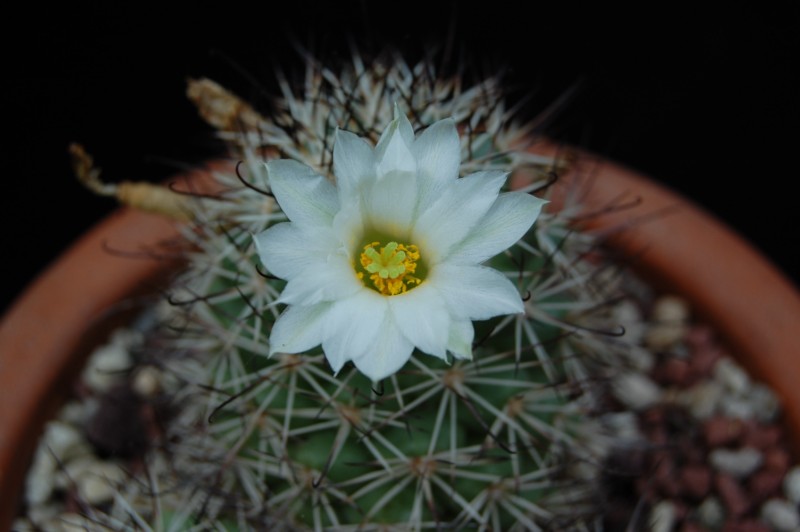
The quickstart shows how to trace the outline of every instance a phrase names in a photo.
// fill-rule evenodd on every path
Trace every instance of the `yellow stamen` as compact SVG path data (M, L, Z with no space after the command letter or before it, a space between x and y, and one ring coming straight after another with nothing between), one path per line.
M385 295L396 295L404 293L408 290L420 284L421 280L413 274L417 271L417 261L421 258L417 246L400 244L393 241L382 247L380 242L376 241L365 245L360 256L360 265L369 276L372 286L365 282L366 285ZM358 278L363 280L364 276L363 272L357 272Z

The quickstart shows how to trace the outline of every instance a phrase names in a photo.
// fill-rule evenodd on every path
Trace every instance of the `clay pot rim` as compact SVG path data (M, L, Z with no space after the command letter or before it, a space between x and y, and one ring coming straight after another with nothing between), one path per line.
M571 178L587 181L580 190L588 210L600 209L618 201L622 194L640 198L636 207L591 218L590 228L598 232L621 227L625 231L610 231L610 243L625 254L637 256L636 270L665 289L684 295L703 318L718 330L753 376L772 385L783 401L786 421L797 443L800 430L800 345L791 342L800 318L800 293L768 260L718 220L693 203L635 171L591 155L583 154ZM78 241L33 282L0 320L0 493L9 494L0 508L0 527L11 525L23 479L39 433L56 406L49 398L52 391L66 391L65 378L76 373L72 360L88 345L84 332L86 323L100 324L116 304L147 286L153 290L153 280L176 267L173 261L133 259L108 253L105 246L111 241L117 249L135 250L178 235L176 225L161 217L123 208L101 222ZM531 150L551 155L554 148L542 143ZM730 252L737 260L725 262L721 268L713 266ZM59 301L70 301L69 312L55 305ZM36 385L25 377L37 373ZM591 186L601 179L604 186Z

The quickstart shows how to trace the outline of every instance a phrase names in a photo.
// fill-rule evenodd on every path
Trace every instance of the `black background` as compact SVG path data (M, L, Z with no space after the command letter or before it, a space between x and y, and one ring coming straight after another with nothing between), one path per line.
M549 127L549 135L589 148L660 179L720 216L768 255L796 282L800 277L797 194L798 88L797 81L800 18L796 2L763 6L729 1L724 9L684 7L671 3L626 10L561 2L556 5L494 1L474 5L463 2L294 2L288 5L261 4L258 8L232 3L148 6L138 3L122 8L109 3L56 8L32 7L21 13L4 12L2 105L5 131L1 154L8 165L0 185L3 274L0 310L76 237L115 206L110 200L92 196L72 179L66 152L69 141L80 141L94 155L107 180L140 179L161 180L186 164L212 157L220 148L184 96L186 77L209 76L264 107L275 90L274 68L301 72L297 42L325 58L347 55L351 40L367 52L391 43L413 59L450 35L469 72L481 74L507 66L506 82L514 95L533 94L526 111L533 115L577 84L577 93ZM530 14L520 11L519 5L530 6Z

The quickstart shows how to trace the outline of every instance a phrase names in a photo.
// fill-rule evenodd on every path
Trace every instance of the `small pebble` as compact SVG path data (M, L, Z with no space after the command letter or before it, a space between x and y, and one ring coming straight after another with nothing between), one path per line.
M767 499L778 495L783 478L783 473L767 469L761 469L749 477L747 484L748 490L754 503L760 503Z
M652 317L653 321L664 322L687 322L690 316L690 311L688 303L683 298L673 295L659 297L654 304L652 312Z
M646 333L645 342L648 347L657 351L662 350L666 350L678 342L685 334L687 326L683 323L677 323L666 322L662 323L657 323L651 326Z
M722 526L725 520L725 510L720 500L717 497L711 496L705 499L697 508L697 516L701 524L712 529L717 529Z
M691 326L684 340L693 350L696 350L706 348L713 344L715 337L713 330L709 325L703 324L696 324Z
M631 365L632 368L642 373L650 373L656 365L656 356L652 351L640 346L630 346L629 353L626 359Z
M130 354L130 348L135 337L132 333L120 330L116 332L109 343L95 350L82 374L83 381L93 392L105 392L121 380L125 371L131 368L132 362Z
M87 409L84 402L69 402L64 405L58 414L57 419L69 425L80 427L84 423L87 418Z
M670 498L679 496L682 488L681 482L677 475L677 470L673 459L666 455L663 459L658 460L656 468L653 475L655 480L655 484L662 495Z
M11 529L14 532L37 532L37 527L26 517L18 517L13 521Z
M794 466L786 475L783 481L783 487L785 494L789 501L796 505L800 505L800 466Z
M684 389L689 383L690 375L690 366L687 360L671 357L664 362L659 369L657 380L663 385L677 386Z
M721 385L714 381L706 381L697 384L680 394L680 401L689 411L695 419L702 420L711 418L718 410L720 401L723 395L723 390Z
M703 426L705 440L710 447L714 448L729 445L737 442L744 432L744 426L741 421L720 416L716 416L707 420Z
M646 323L638 306L631 301L625 300L616 305L613 309L613 318L615 322L621 325L625 328L625 333L624 337L627 342L634 345L641 344L644 337L646 327Z
M58 517L61 511L63 511L59 504L50 501L46 502L48 503L31 506L28 511L28 517L32 523L36 525L41 529L47 530L46 523Z
M54 520L58 527L56 530L60 532L84 532L95 529L99 524L88 518L75 513L64 513L55 520Z
M760 518L778 532L795 532L800 530L800 515L796 506L786 500L780 499L771 499L761 506Z
M683 488L683 492L687 494L691 497L698 500L702 499L708 495L710 491L712 482L712 473L708 467L701 465L685 465L680 472L680 478Z
M622 440L622 442L639 441L642 439L642 434L639 428L639 424L636 414L632 412L620 411L622 412L612 412L602 417L602 421L609 429L616 439Z
M25 486L25 496L28 503L34 505L41 504L48 500L54 488L54 476L59 466L59 461L65 461L78 456L90 454L91 450L88 444L81 434L73 427L60 421L51 421L46 425L44 433L35 452L31 468L27 476Z
M742 443L747 446L763 450L775 447L779 444L782 438L782 428L777 425L765 425L752 420L743 424L744 431Z
M662 392L659 386L646 376L639 373L632 372L620 374L614 379L612 388L615 397L626 406L631 409L637 411L646 409L660 402L662 397Z
M713 370L714 378L720 382L730 391L736 394L746 394L751 386L750 379L745 370L728 357L724 357L718 361Z
M139 369L135 374L132 385L133 390L142 397L147 398L155 397L161 389L161 371L152 366L146 366Z
M57 471L53 480L55 487L62 490L67 490L76 483L77 479L81 477L88 471L92 469L97 462L99 462L99 458L93 455L87 455L65 462L62 470Z
M751 501L748 495L736 479L728 474L721 473L716 476L715 483L716 490L722 501L724 506L727 510L727 514L733 517L737 518L743 515L750 509Z
M25 487L25 500L32 505L38 505L44 503L49 499L54 487L53 476L57 468L57 462L49 451L45 446L40 445L35 452L32 463L26 478Z
M672 532L677 522L677 511L675 505L669 501L661 501L655 505L651 511L649 522L651 532Z
M750 390L749 398L755 408L756 419L767 424L773 422L777 419L780 412L780 401L776 394L768 387L760 383L755 383Z
M725 523L720 532L772 532L768 526L762 522L754 519L731 519Z
M721 414L727 417L744 420L756 419L756 405L752 402L748 396L741 396L730 394L726 394L721 400L720 404Z
M791 457L789 453L786 449L778 447L774 447L766 450L764 453L764 463L763 465L765 469L777 472L783 474L787 472L791 463Z
M687 303L681 298L674 296L665 296L660 298L655 302L652 313L653 324L646 333L645 340L646 345L656 350L669 348L684 338L688 331L689 308Z
M113 499L118 487L126 478L125 472L116 464L109 462L95 462L94 466L89 470L85 471L76 481L78 491L85 500L89 504L97 505L109 502Z
M713 369L723 356L723 352L718 347L703 346L694 350L690 358L690 367L695 378L704 379L711 377L713 373Z
M723 448L719 448L712 451L709 455L709 463L717 470L739 479L748 477L763 464L764 457L762 453L754 448L746 447L736 450L731 450Z

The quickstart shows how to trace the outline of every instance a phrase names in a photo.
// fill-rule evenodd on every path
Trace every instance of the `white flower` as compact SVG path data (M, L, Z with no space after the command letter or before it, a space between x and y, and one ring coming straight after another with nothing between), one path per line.
M375 147L352 133L337 130L333 154L336 185L299 162L284 159L266 163L273 194L291 222L278 224L253 237L261 259L270 272L288 282L278 301L289 305L272 327L269 353L301 353L320 344L331 367L336 373L349 361L374 382L396 373L409 359L415 349L446 360L448 350L454 358L471 359L474 331L471 320L484 320L498 315L524 312L519 291L502 273L480 264L513 244L529 230L545 201L521 192L499 193L508 175L497 171L478 172L459 179L460 143L453 120L437 121L416 138L407 118L396 111L394 118Z

